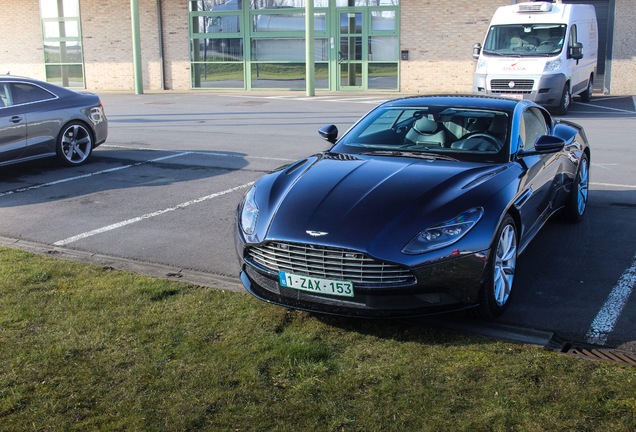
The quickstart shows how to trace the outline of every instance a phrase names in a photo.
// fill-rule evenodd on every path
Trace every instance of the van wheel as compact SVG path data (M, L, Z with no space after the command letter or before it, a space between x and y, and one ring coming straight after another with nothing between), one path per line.
M555 115L566 115L568 111L569 107L571 103L571 96L568 83L566 83L563 90L559 106L555 110Z
M580 97L582 102L588 102L591 100L593 89L593 81L594 77L592 73L590 76L586 90L579 95Z

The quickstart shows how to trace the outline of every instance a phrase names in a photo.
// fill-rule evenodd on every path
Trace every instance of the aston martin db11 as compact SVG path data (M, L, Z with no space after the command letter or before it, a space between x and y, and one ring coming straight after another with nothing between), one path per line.
M591 153L583 128L573 123L552 118L546 110L530 101L472 96L429 96L398 99L383 103L364 116L339 138L336 125L322 127L318 133L333 146L328 150L303 159L261 177L246 194L237 211L235 240L241 267L240 277L247 291L262 300L292 308L330 314L367 317L403 317L473 308L481 315L492 319L505 311L513 291L517 258L549 218L558 213L564 221L578 223L586 211Z
M86 162L95 147L105 142L108 132L108 123L100 99L97 95L86 92L78 92L34 79L5 75L0 77L0 166L47 157L56 157L59 162L68 166L80 165Z

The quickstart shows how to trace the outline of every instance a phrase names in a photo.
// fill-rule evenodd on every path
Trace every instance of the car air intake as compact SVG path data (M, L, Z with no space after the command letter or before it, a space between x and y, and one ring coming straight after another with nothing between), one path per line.
M353 282L358 286L366 286L409 285L415 282L413 274L406 268L398 265L376 260L360 252L321 246L276 242L271 242L263 245L248 247L246 259L255 266L271 273L276 273L283 271L295 274L335 280L344 280Z

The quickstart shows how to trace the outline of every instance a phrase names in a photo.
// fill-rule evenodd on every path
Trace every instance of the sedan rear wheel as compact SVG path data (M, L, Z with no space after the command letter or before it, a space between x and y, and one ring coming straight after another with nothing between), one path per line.
M78 122L71 122L64 126L58 137L56 151L58 160L63 164L70 166L75 166L80 165L86 162L92 151L93 147L93 140L91 132L85 124Z
M490 254L488 275L482 288L479 309L479 314L486 318L493 318L502 314L508 305L508 300L512 290L515 274L517 255L518 254L516 225L513 219L510 215L506 215L497 232Z

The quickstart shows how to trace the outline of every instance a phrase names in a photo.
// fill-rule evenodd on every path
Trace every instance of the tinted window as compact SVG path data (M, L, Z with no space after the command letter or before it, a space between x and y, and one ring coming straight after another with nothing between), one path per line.
M468 161L503 162L507 156L509 121L509 115L505 112L474 108L438 106L394 107L387 106L376 109L358 123L344 136L338 142L332 151L346 153L395 152L416 157L418 153L438 154Z
M28 83L13 83L11 86L11 90L13 102L14 105L29 103L47 100L55 98L55 96L42 88Z
M523 149L529 151L534 149L534 145L536 141L540 136L548 134L548 128L543 115L537 108L530 108L524 112L520 130L521 145Z
M11 103L8 96L9 95L8 90L8 85L6 84L0 84L0 108L2 107L11 105Z

